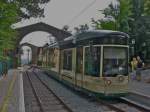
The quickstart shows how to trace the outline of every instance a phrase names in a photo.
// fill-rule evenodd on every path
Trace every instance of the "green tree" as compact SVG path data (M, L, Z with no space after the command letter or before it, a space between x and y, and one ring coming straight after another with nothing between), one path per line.
M125 32L129 32L130 30L128 22L130 18L131 12L131 6L132 8L130 0L117 0L118 3L115 5L112 3L106 8L102 11L105 17L105 19L101 19L97 21L93 20L92 19L92 23L96 26L96 29L106 29L117 30Z
M16 34L15 30L13 30L12 25L14 23L17 21L18 14L17 13L17 9L18 11L16 4L12 3L7 3L0 1L0 50L1 52L3 48L13 48L14 44L13 43L13 39L15 38L15 34Z
M19 14L18 21L20 21L22 19L28 19L32 17L36 18L39 17L44 17L44 6L51 0L0 0L6 3L13 3L17 5L18 9L17 12L18 10L18 16Z
M28 19L32 17L36 18L37 17L44 17L44 9L43 5L44 5L50 1L51 0L0 0L0 51L2 52L4 48L7 49L11 48L12 49L13 49L15 45L16 33L17 33L12 27L13 24L22 20L23 19Z
M144 14L150 16L150 0L144 0Z
M145 43L149 44L147 41L148 39L150 43L150 1L148 0L116 0L118 1L118 5L114 6L112 3L106 8L102 11L105 17L105 19L96 20L92 19L92 22L96 30L97 29L106 29L117 30L121 31L126 32L130 35L131 39L134 39L135 41L135 49L136 53L142 52L146 52L145 45L146 45ZM150 49L150 44L149 47Z
M147 0L132 0L132 16L131 14L132 21L130 23L131 32L130 35L132 39L135 39L136 44L135 49L137 53L142 51L142 47L147 37L147 34L146 34L148 27L146 26L148 26L146 16L145 18L146 10L148 8L144 7L147 5L145 4Z
M92 23L94 28L97 29L103 29L112 30L116 30L116 25L115 21L108 19L101 19L97 21L93 19L92 18Z
M83 32L87 30L89 30L89 28L88 24L82 24L84 25L79 25L79 27L75 27L75 29L74 27L75 33L79 33Z
M125 0L127 1L123 0L118 0L118 2L120 2L119 10L120 8L118 16L119 30L125 32L129 32L130 31L129 24L130 23L128 23L131 18L130 17L132 13L131 10L132 6L131 5L131 0Z

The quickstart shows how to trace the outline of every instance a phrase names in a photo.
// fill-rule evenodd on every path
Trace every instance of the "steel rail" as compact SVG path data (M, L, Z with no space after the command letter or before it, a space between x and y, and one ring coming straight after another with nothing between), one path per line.
M116 111L117 112L127 112L111 104L104 100L98 99L94 97L92 97L94 101L95 100L98 104L100 104L101 107L101 104L105 106L106 106L112 110ZM89 96L86 94L88 96L85 97L85 93L84 95L80 93L81 94L75 93L83 97L89 99L90 98L87 98ZM50 79L50 76L48 75L45 76L49 76ZM36 74L35 71L34 73ZM69 89L71 89L70 87ZM58 80L57 79L57 81L58 81ZM73 89L73 91L74 91L74 90Z
M150 108L147 106L140 104L137 102L127 98L123 97L121 97L120 100L125 103L134 107L135 107L140 110L144 112L150 112Z
M112 110L116 111L116 112L127 112L107 102L108 102L100 99L94 98L95 101L97 101L97 103L102 104L102 105L106 106ZM78 94L78 95L80 95L85 98L85 94L83 95L83 94ZM34 72L36 74L36 73ZM46 75L47 76L47 75ZM50 78L50 77L49 78ZM71 88L70 88L71 89ZM77 93L76 93L77 94ZM87 95L87 94L86 94ZM87 97L86 97L87 98ZM62 102L63 102L63 101Z
M120 98L118 99L122 102L115 103L117 104L122 103L122 104L126 104L127 106L132 108L132 107L137 109L142 112L150 112L150 110L141 106L136 104L131 101L125 100L127 99ZM102 100L98 99L97 101L103 104L104 105L108 106L109 108L117 112L126 112L126 110L124 110L120 107L118 107L114 104L111 104L107 101Z
M118 107L114 104L111 104L111 103L105 100L94 98L95 101L97 101L97 103L101 104L108 107L109 108L114 111L119 112L125 112L127 111L120 108L122 107ZM122 103L128 105L130 107L136 108L137 109L143 112L150 112L150 111L142 107L140 107L130 102L128 102L122 99L122 98L123 97L119 98L120 103ZM81 95L81 94L80 93L80 95ZM85 96L84 95L84 97L85 97ZM119 102L118 103L119 105Z
M43 81L41 80L37 73L33 71L34 75L38 78L36 79L40 79L39 80L47 89L48 90L59 100L62 105L63 103L64 108L70 112L73 112L71 108L70 108L65 104L63 100L62 100L54 93L52 89L50 89L48 85Z
M150 96L140 93L132 91L133 92L129 92L129 94L134 95L136 95L145 99L150 99Z
M150 100L150 96L142 94L143 93L133 92L129 92L129 98L127 97L121 97L120 99L124 102L134 106L140 109L141 110L145 111L146 112L150 112L150 108L149 105L141 104L140 102L144 101L143 102L143 104L146 100ZM131 100L133 99L131 98L136 98L136 96L138 101Z
M100 99L96 99L98 102L99 103L104 105L116 112L127 112L123 110L121 108L117 107L112 104L111 104L108 102Z
M41 112L45 112L43 107L42 104L42 103L39 97L38 96L36 91L34 87L30 77L27 71L25 73L27 76L29 80L29 82L31 86L33 93L40 107Z

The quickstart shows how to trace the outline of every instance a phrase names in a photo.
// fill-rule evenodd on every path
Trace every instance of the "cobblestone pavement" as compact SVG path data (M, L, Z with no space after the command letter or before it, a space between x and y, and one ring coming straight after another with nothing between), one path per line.
M130 84L129 82L130 87L129 85L130 91L133 91L137 92L150 96L150 83L147 81L150 81L150 69L146 69L148 70L143 70L142 73L141 77L142 75L141 81L139 81L135 80L134 75L136 73L131 73L130 76L131 74Z
M73 109L74 112L107 112L103 110L103 106L101 106L91 101L91 102L86 99L79 96L74 93L63 86L61 84L50 78L47 77L49 76L43 75L43 74L41 71L39 75L42 80L45 80L48 85L58 96L59 97L72 109Z
M20 80L21 76L19 71L17 70L9 70L7 77L0 80L0 107L4 105L5 103L6 108L6 112L23 112L21 111L20 110L20 104L21 106L20 97ZM8 92L11 84L13 80L15 73L16 75L16 80L15 78L14 83L12 87L12 94L11 91L9 95L8 95L9 92ZM5 102L6 100L6 99L4 101L4 98L7 98L7 100L9 102ZM6 97L7 95L9 96L7 97Z

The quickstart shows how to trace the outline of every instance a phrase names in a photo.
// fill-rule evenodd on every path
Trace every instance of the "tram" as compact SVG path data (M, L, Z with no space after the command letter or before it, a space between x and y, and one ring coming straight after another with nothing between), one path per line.
M99 97L110 97L108 96L116 97L120 97L126 95L128 92L128 87L129 79L128 72L129 48L128 44L129 36L125 33L117 31L105 30L93 30L89 31L85 31L81 33L66 38L58 44L56 43L49 46L49 50L48 48L43 55L43 61L46 60L48 61L47 68L52 76L74 88L76 88L81 91L90 93L95 95Z

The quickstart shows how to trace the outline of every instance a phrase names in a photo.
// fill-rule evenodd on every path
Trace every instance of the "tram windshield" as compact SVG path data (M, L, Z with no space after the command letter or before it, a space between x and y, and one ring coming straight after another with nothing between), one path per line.
M128 61L127 48L113 47L105 47L104 50L104 60L103 73L105 77L114 77L118 75L127 75L128 73Z

